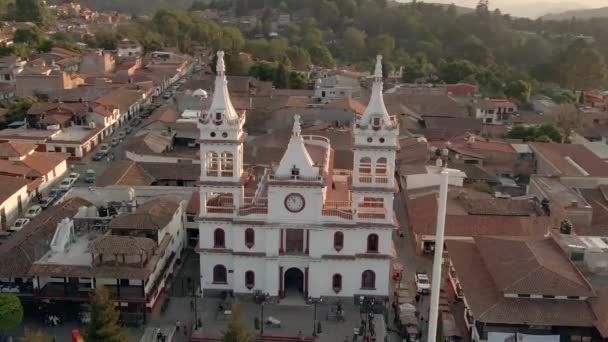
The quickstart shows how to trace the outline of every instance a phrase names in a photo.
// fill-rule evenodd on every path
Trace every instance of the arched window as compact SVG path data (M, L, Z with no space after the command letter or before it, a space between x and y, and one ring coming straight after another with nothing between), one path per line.
M221 175L223 177L231 177L233 173L233 160L234 162L233 154L228 152L223 152L221 155L220 163Z
M367 252L370 253L377 253L379 250L379 242L378 235L374 234L369 234L367 240Z
M332 277L332 287L335 293L339 293L341 291L342 287L342 278L341 274L334 274Z
M370 174L372 170L371 166L372 168L371 158L367 157L364 157L360 159L359 164L359 173L362 174Z
M219 167L219 155L213 152L208 152L207 155L206 165L207 169L207 176L216 176L218 175Z
M226 284L227 282L227 271L224 265L216 265L213 269L213 283L218 284Z
M255 242L255 233L253 229L251 228L247 228L245 231L245 244L248 248L252 248L254 246Z
M372 270L367 270L362 273L361 282L361 288L364 289L375 289L375 274Z
M376 162L375 173L378 175L386 175L387 173L387 159L384 157L380 157Z
M223 230L224 229L218 228L214 231L214 248L225 248L225 234Z
M247 271L245 274L245 284L246 288L250 290L254 288L255 286L255 273L252 271Z
M344 234L341 232L336 232L334 235L334 249L339 252L340 251L343 249L344 243Z

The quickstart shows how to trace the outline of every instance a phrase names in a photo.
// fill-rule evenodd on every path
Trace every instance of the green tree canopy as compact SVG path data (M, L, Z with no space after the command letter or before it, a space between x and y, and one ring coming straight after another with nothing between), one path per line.
M12 294L0 294L0 333L5 333L19 326L23 319L23 308L20 299L16 296Z
M18 21L28 22L27 21L33 22L39 24L43 24L47 22L50 17L47 8L42 0L15 0L15 19Z
M344 31L342 39L343 49L343 54L347 59L351 61L355 61L359 60L363 57L362 52L367 50L367 46L366 42L367 34L364 32L353 27L349 27Z
M116 310L113 299L111 298L108 290L104 287L98 287L95 291L95 296L92 303L91 312L91 320L87 328L87 334L86 341L97 342L128 342L128 335L126 330L118 323L120 313Z
M232 314L228 323L227 329L224 333L222 338L222 342L249 342L250 340L244 323L242 320L240 307L238 305L234 305L232 310Z
M582 40L577 40L568 46L568 48L559 56L559 69L562 76L561 81L564 86L578 90L589 90L597 88L605 84L607 75L607 69L603 55L596 49L590 46Z
M308 51L310 55L313 64L318 65L329 68L333 68L335 66L335 62L333 57L329 49L324 45L315 45L309 48Z
M527 82L523 80L515 80L517 81L512 81L507 84L504 91L505 95L510 98L515 99L521 103L524 104L529 102L530 97L532 89L531 85Z

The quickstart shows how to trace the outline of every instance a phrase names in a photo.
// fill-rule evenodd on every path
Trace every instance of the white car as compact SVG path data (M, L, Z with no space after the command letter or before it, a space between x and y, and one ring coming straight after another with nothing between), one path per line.
M37 216L42 212L43 208L39 205L33 205L26 211L25 216L27 218L33 218Z
M74 179L74 183L75 182L80 178L80 174L76 172L74 172L70 173L67 177L67 178Z
M66 178L64 179L63 179L59 186L60 189L63 190L67 190L71 189L76 181L74 178Z
M42 198L40 202L40 206L44 209L45 209L50 206L51 206L55 199L56 198L52 197L49 196L47 197Z
M429 294L431 289L431 284L428 275L425 273L416 273L415 277L417 292L421 294Z
M17 231L21 230L24 226L30 222L30 219L26 218L20 218L16 220L14 224L9 230L10 231Z

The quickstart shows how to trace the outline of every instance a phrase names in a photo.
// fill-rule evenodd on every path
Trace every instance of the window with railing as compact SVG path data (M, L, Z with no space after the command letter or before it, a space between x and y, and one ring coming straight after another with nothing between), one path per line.
M247 248L251 248L254 246L255 242L255 233L253 229L251 228L247 228L245 231L245 246L246 244Z
M223 265L216 265L213 269L213 283L216 284L226 284L227 282L227 271L225 266Z
M371 174L372 170L372 165L371 158L367 157L364 157L360 159L359 164L359 172L361 175L366 174Z
M342 278L341 274L334 274L332 277L332 288L335 293L339 293L341 291L342 287Z
M250 290L254 288L255 286L255 273L252 271L247 271L245 274L245 287Z
M379 249L379 239L377 234L370 234L367 239L367 253L378 253Z
M219 168L219 157L217 153L213 152L208 152L206 158L206 162L207 176L218 176Z
M214 243L213 247L216 248L225 248L225 233L223 229L219 228L217 228L214 232Z
M361 288L364 289L375 289L375 273L371 270L367 270L362 273L361 280Z
M336 232L334 235L334 249L339 252L343 249L344 245L344 234L341 232Z
M234 157L232 153L227 152L223 152L221 155L221 165L220 163L221 175L223 177L231 177L233 174L233 169Z

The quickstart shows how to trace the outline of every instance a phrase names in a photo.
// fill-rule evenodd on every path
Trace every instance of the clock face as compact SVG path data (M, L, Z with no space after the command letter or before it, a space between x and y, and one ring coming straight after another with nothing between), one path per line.
M295 193L290 193L292 194L287 195L285 199L284 204L287 210L293 213L295 213L299 212L303 210L305 206L305 200L303 196L299 194Z

